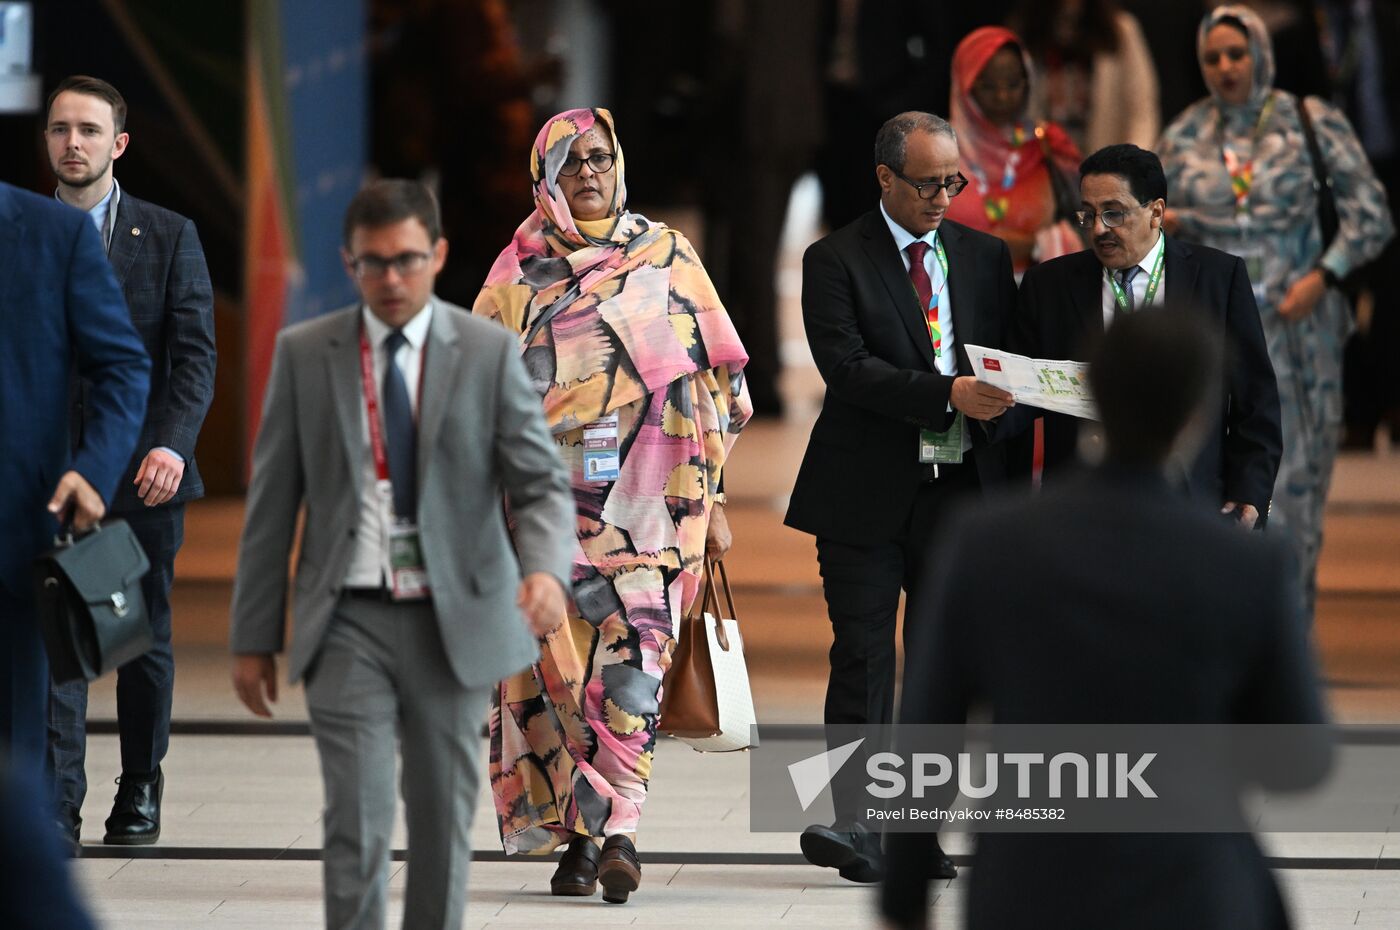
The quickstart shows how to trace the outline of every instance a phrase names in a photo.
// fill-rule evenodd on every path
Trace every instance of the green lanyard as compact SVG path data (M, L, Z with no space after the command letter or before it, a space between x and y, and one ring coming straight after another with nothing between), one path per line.
M949 269L948 261L941 241L941 237L935 234L933 243L934 253L946 281Z
M1151 305L1158 289L1164 267L1165 247L1163 242L1149 276L1148 285L1141 307L1146 307ZM1113 273L1109 270L1108 277L1118 308L1125 312L1130 309L1128 297L1122 289Z

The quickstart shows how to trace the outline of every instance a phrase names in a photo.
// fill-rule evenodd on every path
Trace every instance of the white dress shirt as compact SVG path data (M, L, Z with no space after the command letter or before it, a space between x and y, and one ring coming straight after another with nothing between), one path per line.
M938 234L936 229L916 239L928 244L930 248L925 252L924 261L925 269L929 276L933 292L939 296L939 309L938 316L941 333L941 352L935 359L937 372L954 378L958 374L953 325L951 296L942 267L938 262L933 247ZM881 202L880 211L889 228L899 252L900 258L907 273L912 262L906 248L917 238L891 218ZM926 314L928 308L922 308Z
M1131 283L1135 311L1145 309L1144 302L1151 274L1158 256L1164 247L1165 237L1159 229L1156 243L1138 264L1142 270L1137 274ZM1113 273L1110 269L1104 268L1102 288L1102 304L1103 320L1105 331L1112 324L1118 309L1110 279ZM1157 290L1154 296L1153 306L1162 306L1166 288L1166 269L1164 264Z
M354 546L345 581L346 586L375 588L382 585L384 557L383 542L385 529L382 525L374 459L369 440L368 421L362 390L356 390L359 403L361 477L360 510ZM398 349L395 359L404 377L412 409L416 419L424 350L433 308L431 301L401 328L407 343ZM392 330L366 307L362 307L362 323L372 351L376 392L382 416L382 388L387 359L384 341ZM357 368L356 384L361 383Z
M103 242L104 249L110 252L113 235L114 216L120 197L119 185L113 177L112 185L102 199L95 205L87 211L95 226ZM55 198L63 202L58 190L55 189Z

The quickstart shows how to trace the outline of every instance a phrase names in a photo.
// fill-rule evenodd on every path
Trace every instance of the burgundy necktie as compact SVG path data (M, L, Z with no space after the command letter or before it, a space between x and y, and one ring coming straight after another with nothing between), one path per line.
M924 263L925 256L930 247L928 243L921 240L915 240L906 247L910 262L908 273L919 300L921 312L927 313L931 303L933 294L931 282Z

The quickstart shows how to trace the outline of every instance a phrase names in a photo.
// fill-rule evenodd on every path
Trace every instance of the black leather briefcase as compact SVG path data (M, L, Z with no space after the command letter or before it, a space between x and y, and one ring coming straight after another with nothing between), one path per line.
M154 644L140 583L150 564L132 529L122 520L112 520L77 538L70 535L59 540L57 546L35 561L36 604L54 683L83 679L91 681L148 651Z

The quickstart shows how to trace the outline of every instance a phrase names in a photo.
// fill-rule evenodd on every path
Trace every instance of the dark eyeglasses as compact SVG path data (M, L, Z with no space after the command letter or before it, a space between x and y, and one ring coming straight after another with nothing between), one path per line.
M1238 47L1232 47L1222 51L1209 51L1203 54L1202 59L1206 66L1213 67L1218 65L1222 56L1226 57L1229 61L1237 63L1243 60L1249 53L1247 49Z
M389 258L372 255L361 256L350 260L350 266L357 279L381 277L391 268L401 277L406 277L417 273L426 268L432 256L428 253L413 251L408 251Z
M570 177L578 175L583 164L587 164L591 172L598 174L608 172L616 159L614 153L599 152L591 155L584 159L580 159L572 155L565 159L559 171L559 176Z
M1130 211L1126 210L1107 210L1100 212L1081 210L1073 212L1074 222L1083 229L1090 229L1094 227L1096 219L1102 219L1104 226L1111 229L1122 226ZM1151 201L1137 204L1139 208L1147 206Z
M916 182L897 171L893 171L894 175L914 188L918 197L923 200L931 200L936 198L940 190L946 190L950 198L957 196L968 184L968 180L959 171L952 180Z

